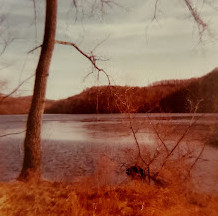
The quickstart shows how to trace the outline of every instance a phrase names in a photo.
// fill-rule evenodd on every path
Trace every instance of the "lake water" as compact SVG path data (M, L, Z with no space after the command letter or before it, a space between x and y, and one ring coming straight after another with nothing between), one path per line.
M205 149L198 162L193 168L193 175L195 179L195 184L199 186L202 190L209 191L218 192L218 145L214 145L214 140L218 134L218 114L136 114L129 116L119 114L77 115L51 115L47 114L43 116L42 141L42 150L43 154L42 163L42 169L43 177L50 180L67 181L76 181L80 178L86 176L100 176L105 183L121 183L127 180L125 169L129 166L136 164L138 161L138 151L130 125L131 120L143 157L147 162L157 150L159 151L157 159L153 164L153 167L158 167L164 160L166 153L160 140L162 140L170 151L180 139L188 128L190 129L181 140L172 157L169 158L169 165L174 162L174 168L181 165L185 160L190 166L205 144ZM7 181L15 179L18 175L21 169L23 156L23 145L24 133L21 133L0 137L0 181ZM0 117L0 135L21 132L25 130L26 119L26 115L5 115Z

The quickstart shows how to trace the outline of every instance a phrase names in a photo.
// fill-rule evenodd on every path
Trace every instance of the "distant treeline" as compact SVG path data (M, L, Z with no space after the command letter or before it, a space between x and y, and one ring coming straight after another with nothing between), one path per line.
M5 95L0 94L0 114L24 114L28 112L30 105L32 96L20 97L5 97Z
M217 113L218 111L218 69L216 68L210 73L200 78L194 80L184 87L170 94L160 101L159 105L159 109L157 109L157 111L168 112L179 112L179 113L183 112L184 113L188 112L211 113Z
M162 81L146 87L112 86L107 86L93 87L85 90L80 94L61 100L57 101L45 110L46 113L115 113L134 112L138 113L153 112L178 112L182 113L197 112L205 112L210 113L218 112L218 69L215 70L203 77L186 80L178 80Z
M189 84L190 83L200 78L192 78L190 79L180 79L164 80L158 81L151 84L150 86L171 86L169 85L173 86L177 86L180 85L180 86Z
M46 109L46 113L112 113L135 112L147 112L151 111L151 107L157 106L160 100L164 98L172 92L176 91L178 88L178 86L167 86L163 88L162 86L141 87L134 87L124 86L126 87L118 86L101 86L99 87L93 87L85 90L81 93L72 97L55 102L51 107Z
M166 80L159 82L157 82L147 87L114 86L106 86L92 87L85 90L80 94L64 99L56 101L46 101L45 113L81 114L86 113L88 114L93 113L120 113L133 112L137 113L154 112L173 112L185 113L194 112L211 113L218 112L218 69L214 69L212 72L202 77L185 80ZM0 114L10 114L27 113L31 102L31 96L26 97L19 97L15 98L11 97L7 98L3 103L0 103ZM0 95L0 101L2 96Z
M24 114L28 113L30 106L32 98L32 96L16 97L9 97L5 98L5 95L1 94L0 95L0 114ZM54 102L51 100L46 100L46 106L44 107L50 106Z

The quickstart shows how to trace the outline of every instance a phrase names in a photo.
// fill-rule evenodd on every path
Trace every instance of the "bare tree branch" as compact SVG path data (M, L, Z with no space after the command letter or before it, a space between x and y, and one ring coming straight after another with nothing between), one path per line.
M2 39L3 41L3 46L0 53L0 56L4 53L8 44L6 40ZM2 43L1 42L1 44L2 44Z
M165 143L161 137L159 133L154 125L151 120L148 114L147 115L147 116L150 122L150 124L155 132L155 134L156 134L158 138L161 142L165 149L168 155L169 151L166 144Z
M129 124L130 122L130 128L132 132L135 142L136 145L138 150L138 156L144 164L146 167L146 171L148 178L148 184L150 184L150 179L152 178L153 180L153 178L150 174L150 164L152 163L147 163L144 159L142 155L140 146L138 140L136 136L136 134L133 127L131 114L129 112L128 115L130 120Z
M188 173L186 177L185 176L185 181L190 175L191 171L198 161L200 159L201 159L202 154L203 154L206 144L205 141L201 149L201 150L198 155L195 159L191 166L190 167L188 171Z
M102 40L96 45L95 46L92 50L93 53L99 46L100 46L104 43L109 39L110 35L106 35L108 36ZM102 60L101 59L101 61L102 61Z
M155 0L154 11L152 21L155 20L157 21L157 14L158 4L159 0Z
M163 163L162 163L161 167L157 173L156 172L155 176L158 176L161 171L167 162L169 158L177 148L186 135L189 131L194 124L195 126L195 123L203 116L201 115L194 120L194 116L193 116L191 121L189 125L181 136L177 141L176 143L173 147L169 152L165 158Z
M100 60L94 55L93 55L92 51L91 54L89 55L79 48L75 43L63 41L56 40L56 42L57 44L68 45L72 46L81 54L90 61L92 65L98 72L98 73L101 72L105 75L108 81L109 86L110 84L110 80L109 76L105 71L105 70L101 68L97 65L97 61ZM93 73L92 71L91 73L87 74L89 75Z
M184 0L186 5L188 8L190 12L198 27L199 32L200 36L200 39L202 39L202 34L203 36L204 31L208 29L208 24L203 21L203 20L196 9L193 7L190 1L191 0Z
M32 74L32 75L28 77L24 80L14 89L8 94L4 96L0 99L0 104L7 98L9 97L17 91L24 83L32 78L35 74Z
M130 120L130 128L133 134L134 139L138 150L138 156L146 166L146 169L148 167L148 163L143 159L141 152L140 146L137 138L136 135L134 128L133 129L132 119L129 114Z
M39 48L43 47L42 46L42 44L38 46L37 46L29 51L28 52L27 54L29 54L33 52Z
M8 136L20 134L26 132L26 130L23 131L11 133L0 135L0 138Z
M33 1L34 13L34 18L35 32L35 39L37 39L37 15L36 4L35 0L31 0Z
M195 8L194 7L190 0L183 0L185 4L190 12L197 26L199 34L200 40L201 43L202 39L202 38L205 31L208 30L206 31L210 34L208 23L206 22L205 21L199 13L197 9ZM152 24L154 20L155 21L158 23L157 12L158 14L158 9L159 9L158 5L160 1L161 0L155 0L154 3L153 17L151 18L151 22ZM146 28L146 32L148 32L150 24L149 22ZM210 2L208 2L206 3L212 7L212 6ZM213 9L214 9L216 10L217 9L213 7ZM205 2L204 0L203 3Z

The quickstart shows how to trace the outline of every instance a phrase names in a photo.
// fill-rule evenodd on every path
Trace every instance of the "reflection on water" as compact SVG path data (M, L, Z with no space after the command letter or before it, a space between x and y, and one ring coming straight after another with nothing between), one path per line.
M75 180L77 176L91 175L95 174L103 166L110 167L110 164L116 164L116 170L111 170L117 177L112 180L119 183L125 180L125 169L127 165L134 163L137 155L137 151L132 133L130 129L130 124L128 116L117 114L105 115L44 115L42 135L42 147L43 157L42 166L43 176L48 179L56 180L69 181ZM133 118L133 126L142 149L144 145L147 148L155 148L159 140L157 134L158 133L163 141L170 147L176 143L193 120L197 120L183 139L180 145L180 153L191 148L199 151L201 146L208 141L208 137L218 125L218 114L197 114L193 115L187 114L136 114L132 116ZM0 138L0 181L8 181L16 178L20 171L22 165L24 133ZM205 190L212 189L218 191L218 174L218 162L217 164L218 149L214 146L207 144L204 153L195 168L195 174L199 184L204 185ZM26 115L10 115L8 116L0 116L0 133L2 134L19 132L25 130Z

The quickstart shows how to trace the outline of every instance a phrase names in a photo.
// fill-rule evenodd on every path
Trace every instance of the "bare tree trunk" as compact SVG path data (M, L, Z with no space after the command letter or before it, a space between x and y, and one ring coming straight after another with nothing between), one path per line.
M49 69L54 47L55 43L56 24L57 12L57 0L46 0L46 15L44 37L41 52L38 64L36 71L35 80L34 91L31 105L28 117L26 131L26 135L24 143L24 155L23 166L20 175L18 179L23 180L27 180L31 177L33 177L38 181L41 177L41 129L42 117L44 110L45 98L47 82L47 78L49 74Z

